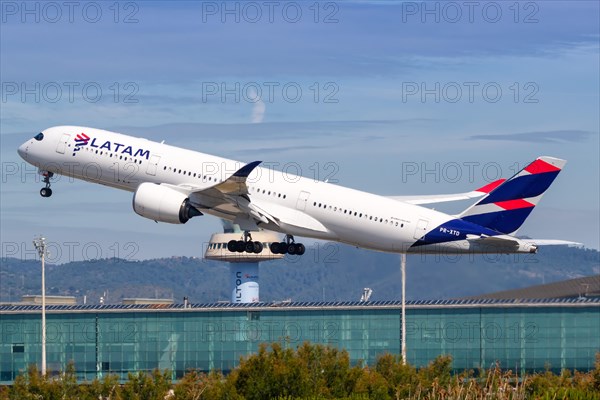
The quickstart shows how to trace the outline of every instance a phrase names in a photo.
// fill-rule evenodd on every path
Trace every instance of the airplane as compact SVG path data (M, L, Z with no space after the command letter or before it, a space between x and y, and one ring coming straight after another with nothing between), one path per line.
M208 214L236 223L244 232L239 241L231 240L227 246L229 251L255 253L263 252L263 244L252 240L250 232L263 229L285 234L283 241L270 244L269 249L275 254L303 254L306 246L296 242L294 236L334 241L377 251L397 253L536 253L541 244L570 244L565 241L522 239L514 236L565 165L566 160L545 156L539 157L509 179L501 179L469 192L453 194L414 196L383 196L260 167L261 161L243 163L157 142L99 129L75 126L56 126L40 132L18 148L18 154L27 162L37 167L45 185L40 191L42 197L52 196L51 178L57 174L133 192L133 209L138 215L159 222L184 225L189 219ZM478 198L476 203L457 215L451 215L422 206L436 203Z

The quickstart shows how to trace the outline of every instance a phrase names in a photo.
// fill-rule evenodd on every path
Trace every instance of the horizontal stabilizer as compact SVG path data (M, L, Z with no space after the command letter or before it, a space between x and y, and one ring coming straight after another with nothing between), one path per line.
M563 240L547 239L522 239L523 241L532 243L538 246L564 245L566 246L573 247L583 248L584 247L584 243Z
M478 198L487 194L505 181L505 179L499 179L473 191L463 193L451 194L427 195L399 196L387 196L389 198L411 204L420 205L465 200Z

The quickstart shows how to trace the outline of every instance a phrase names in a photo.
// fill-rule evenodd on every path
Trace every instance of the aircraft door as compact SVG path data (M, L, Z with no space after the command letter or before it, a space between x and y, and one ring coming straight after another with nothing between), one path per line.
M58 143L56 148L56 152L60 154L64 154L67 146L67 144L70 138L70 135L68 134L63 134L60 139Z
M156 175L157 167L161 157L159 155L155 155L153 154L150 158L146 173L149 175L155 176Z
M308 202L309 196L310 198L310 193L305 191L301 191L298 198L296 206L298 210L304 211Z
M419 219L417 226L414 233L414 239L419 239L423 237L427 232L428 221L424 219Z

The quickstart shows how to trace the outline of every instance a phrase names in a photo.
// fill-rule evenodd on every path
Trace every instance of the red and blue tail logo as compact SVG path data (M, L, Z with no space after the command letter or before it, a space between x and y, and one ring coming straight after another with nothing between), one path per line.
M552 183L566 163L565 160L545 156L538 158L518 173L494 189L485 197L460 215L460 219L506 234L512 234L520 227L540 200L542 196Z

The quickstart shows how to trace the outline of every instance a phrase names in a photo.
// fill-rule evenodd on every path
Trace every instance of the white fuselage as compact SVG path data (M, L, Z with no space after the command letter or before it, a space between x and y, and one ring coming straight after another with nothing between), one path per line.
M270 169L257 167L247 179L248 195L251 200L270 204L274 207L300 211L319 222L327 229L319 231L287 224L277 225L271 223L260 225L264 228L289 234L337 241L365 248L388 252L410 252L414 251L437 252L446 250L455 251L484 251L466 240L409 248L429 231L456 217L430 209L373 194ZM44 130L44 140L38 141L32 139L19 147L19 154L28 162L43 170L133 192L144 182L189 187L208 187L225 180L245 164L239 162L144 139L92 128L62 126ZM224 208L207 208L199 211L234 221L235 215ZM84 132L90 139L79 147L74 139Z

